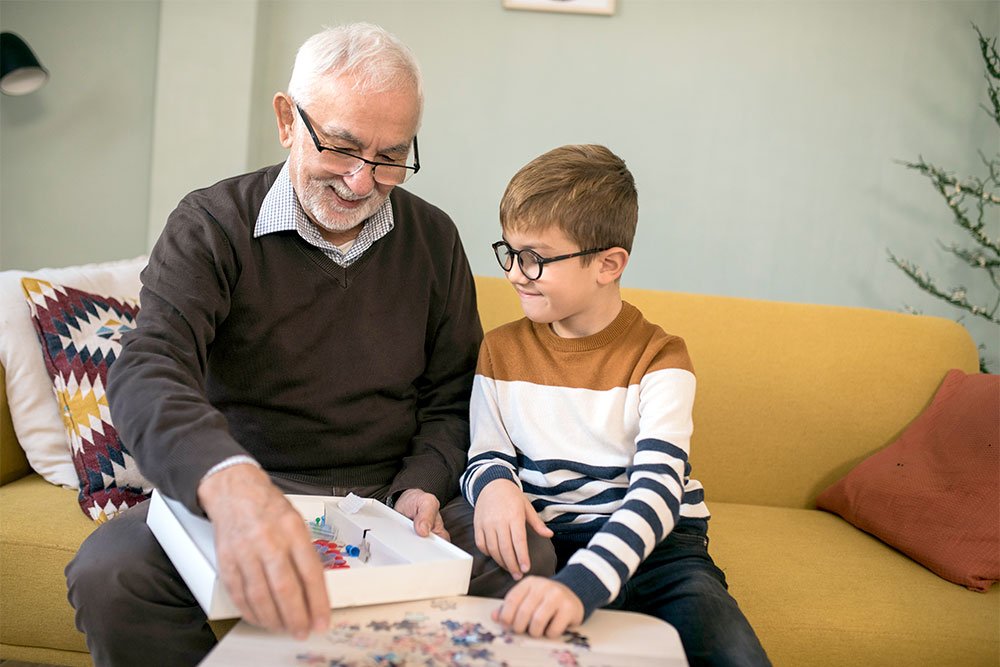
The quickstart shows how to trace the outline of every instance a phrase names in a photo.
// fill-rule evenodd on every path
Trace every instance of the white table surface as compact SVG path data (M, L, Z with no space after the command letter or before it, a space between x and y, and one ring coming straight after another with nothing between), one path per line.
M326 667L500 667L556 666L561 667L683 667L687 665L677 631L670 625L653 617L630 612L598 610L581 626L559 640L537 639L507 632L489 616L500 605L500 600L464 596L331 610L331 631L301 641L254 627L241 620L203 661L202 667L253 666Z

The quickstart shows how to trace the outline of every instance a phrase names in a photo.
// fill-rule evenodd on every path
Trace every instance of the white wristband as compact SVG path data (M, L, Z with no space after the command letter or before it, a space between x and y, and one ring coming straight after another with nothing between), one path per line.
M221 461L210 468L202 477L202 481L221 471L234 466L244 464L249 464L254 466L259 469L263 468L258 462L248 455L235 455Z

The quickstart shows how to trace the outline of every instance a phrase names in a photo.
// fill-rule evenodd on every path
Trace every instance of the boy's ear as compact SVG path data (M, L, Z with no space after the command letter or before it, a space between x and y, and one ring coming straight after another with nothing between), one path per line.
M619 247L615 247L603 252L599 256L599 263L598 280L600 284L609 284L619 280L629 260L629 253L623 248Z

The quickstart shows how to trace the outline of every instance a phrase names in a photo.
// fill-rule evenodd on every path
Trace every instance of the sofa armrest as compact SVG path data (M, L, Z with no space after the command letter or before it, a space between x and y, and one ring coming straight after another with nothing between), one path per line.
M31 469L24 452L17 439L14 429L7 399L5 373L4 368L0 364L0 486L23 477L30 473Z

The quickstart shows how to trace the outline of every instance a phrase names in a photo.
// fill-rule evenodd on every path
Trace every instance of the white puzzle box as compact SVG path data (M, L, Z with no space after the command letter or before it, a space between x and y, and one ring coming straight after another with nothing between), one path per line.
M467 594L473 557L436 535L421 537L416 534L410 520L379 502L354 496L342 497L287 495L288 499L302 515L312 531L313 543L322 562L331 608L337 608L425 599ZM147 524L210 619L236 618L240 616L217 573L213 527L209 521L190 512L180 503L154 491L150 501Z

